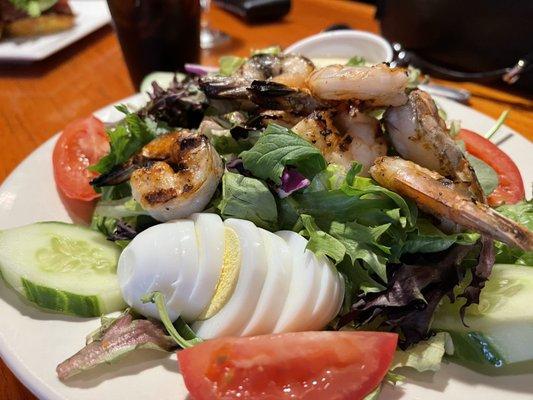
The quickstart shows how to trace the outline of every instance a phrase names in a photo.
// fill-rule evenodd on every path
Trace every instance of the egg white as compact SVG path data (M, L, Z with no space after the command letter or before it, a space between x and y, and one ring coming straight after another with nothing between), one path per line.
M267 258L267 272L263 288L256 307L249 322L239 336L248 336L272 333L286 301L288 296L291 279L292 269L292 253L286 242L280 237L266 230L259 228L263 241Z
M312 313L318 297L321 277L321 271L316 268L314 264L314 255L311 251L306 250L307 240L297 233L290 231L279 231L276 234L286 241L291 251L292 255L292 275L288 295L285 304L274 329L272 333L295 332L308 330L312 322L311 319Z
M154 304L148 303L144 304L140 299L145 295L157 290L164 295L167 302L171 302L177 287L185 289L187 300L196 281L195 264L197 264L197 249L193 222L180 220L153 226L138 234L120 255L117 271L119 283L125 302L145 316L159 319L159 314ZM175 319L181 314L181 308L167 307L171 319ZM187 265L183 263L183 256L189 256L194 259ZM177 297L174 302L178 304Z
M310 330L319 330L324 328L330 321L330 316L338 301L338 295L336 291L338 292L339 276L335 268L327 258L323 256L319 257L315 256L315 266L321 273L320 288L318 293L317 300L314 306L311 316L311 323L309 327Z
M191 322L197 319L201 312L206 308L213 297L220 276L223 263L224 243L224 225L221 219L217 214L207 213L197 213L189 217L195 224L198 247L198 256L196 268L197 272L197 279L188 300L188 307L182 311L182 318L187 322Z
M198 273L199 255L195 225L193 221L187 220L180 220L168 223L174 227L168 251L172 253L172 261L168 263L168 269L174 268L173 280L171 284L173 291L171 297L167 297L166 307L173 319L184 314L188 314L191 308L189 300L193 290L199 278ZM157 290L167 284L160 283L156 289L155 287L151 290ZM161 241L168 239L161 237Z
M249 321L256 307L265 280L268 263L262 237L257 227L250 221L234 219L227 219L224 224L235 231L239 239L241 250L241 265L237 284L231 297L218 313L206 320L196 322L191 326L198 336L204 339L209 339L218 337L238 335Z

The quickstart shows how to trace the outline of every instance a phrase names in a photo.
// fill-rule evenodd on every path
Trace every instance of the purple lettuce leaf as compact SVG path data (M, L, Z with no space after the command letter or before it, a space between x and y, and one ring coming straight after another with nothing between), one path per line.
M171 127L197 128L204 117L204 112L208 105L204 94L200 91L197 78L187 77L179 81L176 76L167 89L161 88L156 82L152 82L153 93L149 93L150 100L146 106L139 110L138 115L143 118L148 117L159 123L164 123Z
M102 326L87 337L86 346L69 358L58 365L56 371L60 380L65 380L79 373L104 363L109 363L137 349L144 348L170 352L178 348L176 343L166 332L160 323L145 319L135 319L131 311L127 310L117 318L102 318Z
M305 188L310 185L310 180L308 179L294 168L289 167L285 167L285 168L281 177L281 185L275 190L280 198L285 198L289 196L293 193L297 191Z
M472 279L469 285L465 289L463 293L458 296L466 299L466 303L460 308L460 315L464 324L464 319L466 308L472 304L478 304L481 291L485 286L486 282L490 276L496 258L494 242L490 237L482 236L480 240L481 244L481 249L477 264L472 271Z
M400 347L404 349L429 337L429 329L433 314L441 299L447 295L453 300L453 290L464 277L464 270L460 263L473 246L455 246L444 254L439 262L430 262L426 265L418 265L402 264L389 266L389 271L392 271L387 288L382 292L362 294L358 301L353 304L351 311L341 317L339 321L340 327L352 321L358 326L366 324L376 319L381 322L381 326L401 333Z

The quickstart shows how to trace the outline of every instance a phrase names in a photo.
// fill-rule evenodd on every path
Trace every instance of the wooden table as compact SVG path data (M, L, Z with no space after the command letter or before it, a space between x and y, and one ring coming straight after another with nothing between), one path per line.
M0 65L0 183L32 151L71 120L87 115L97 109L134 93L134 89L129 79L116 37L108 26L44 61L30 65ZM230 34L234 39L232 43L221 49L202 52L202 63L215 65L220 55L230 53L246 56L250 48L259 48L274 44L286 46L297 40L321 30L331 24L341 22L349 23L353 28L377 32L379 27L374 19L374 8L368 5L338 0L294 0L294 6L290 14L281 22L250 26L229 14L215 8L211 13L212 24ZM451 85L468 89L474 94L471 103L472 107L495 118L506 108L512 109L506 124L533 140L533 101L498 90L471 83L446 83ZM20 383L0 360L0 400L34 399L30 392Z

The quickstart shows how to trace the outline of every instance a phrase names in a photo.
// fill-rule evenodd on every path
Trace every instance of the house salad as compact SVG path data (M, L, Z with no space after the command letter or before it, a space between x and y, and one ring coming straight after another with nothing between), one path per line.
M188 65L188 74L157 74L147 78L144 88L150 98L143 107L117 106L124 118L108 126L93 116L70 123L60 135L53 152L54 178L59 191L67 198L95 204L90 227L49 221L0 231L0 272L3 279L26 299L45 310L86 318L101 317L101 327L87 336L85 346L66 360L58 360L57 374L61 381L142 348L178 353L179 368L192 399L256 399L279 398L378 399L382 384L402 380L400 366L435 372L444 357L480 371L505 370L532 361L533 315L533 202L526 200L522 178L513 161L485 136L458 127L447 118L428 94L418 89L415 71L368 64L358 56L346 63L317 67L311 60L273 47L252 52L248 58L223 57L217 70Z

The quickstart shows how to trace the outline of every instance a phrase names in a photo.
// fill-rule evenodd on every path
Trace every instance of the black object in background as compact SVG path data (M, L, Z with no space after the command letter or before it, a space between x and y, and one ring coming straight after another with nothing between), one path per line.
M380 21L382 34L391 42L399 42L408 53L413 53L409 61L433 75L452 79L490 81L501 83L504 75L516 67L519 60L523 60L519 79L513 84L533 91L533 58L533 0L515 0L511 1L497 0L377 0L378 10L376 16Z
M144 77L154 71L172 71L183 70L185 63L199 63L200 51L199 43L200 21L200 6L198 0L107 0L124 57L126 61L130 76L136 89L138 89Z
M237 15L249 22L255 23L275 20L280 19L286 15L290 11L291 5L291 0L214 0L217 6Z

